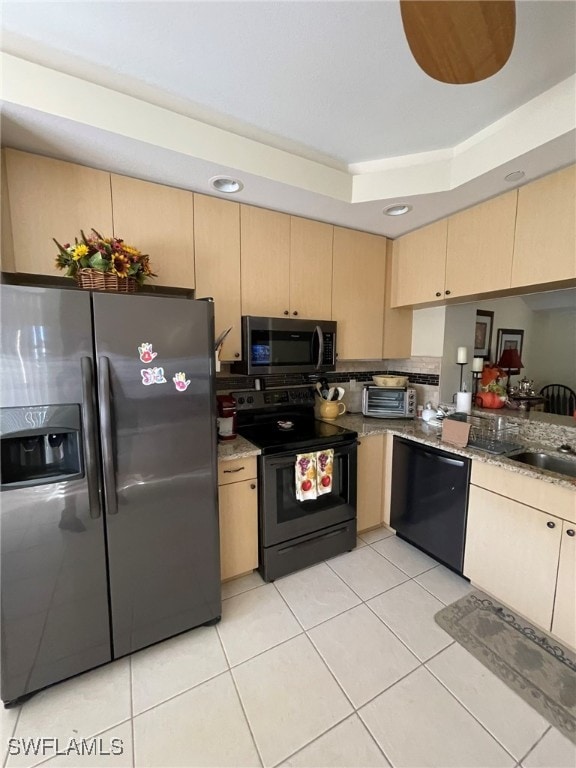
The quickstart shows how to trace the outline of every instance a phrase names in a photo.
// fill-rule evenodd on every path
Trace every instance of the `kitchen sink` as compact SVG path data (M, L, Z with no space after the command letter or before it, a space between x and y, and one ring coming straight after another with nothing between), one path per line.
M523 452L518 454L508 456L509 459L542 469L570 476L571 477L576 477L576 462L545 453L539 452Z

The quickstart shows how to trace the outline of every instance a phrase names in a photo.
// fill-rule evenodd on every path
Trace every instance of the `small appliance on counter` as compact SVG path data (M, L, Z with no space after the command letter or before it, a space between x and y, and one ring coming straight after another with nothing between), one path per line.
M406 387L384 387L372 385L366 385L363 392L362 405L362 415L379 418L414 418L416 414L417 401L415 388Z
M219 441L227 441L237 438L236 427L237 404L235 398L231 395L217 395L217 406L218 416L217 420L218 430L218 437Z

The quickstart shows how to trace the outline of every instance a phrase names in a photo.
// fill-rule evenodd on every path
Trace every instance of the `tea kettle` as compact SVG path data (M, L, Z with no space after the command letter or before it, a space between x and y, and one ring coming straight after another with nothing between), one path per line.
M514 389L514 393L518 395L531 396L535 394L533 389L534 385L534 381L525 377L519 381L517 385Z

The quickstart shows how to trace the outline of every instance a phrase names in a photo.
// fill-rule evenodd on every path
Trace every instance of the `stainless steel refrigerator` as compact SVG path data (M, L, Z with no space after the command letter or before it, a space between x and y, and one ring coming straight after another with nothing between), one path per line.
M0 496L2 649L1 698L7 704L44 687L201 624L216 622L221 614L214 382L214 330L212 302L185 299L2 285L1 290L2 340L0 366L1 401L0 426L2 475Z

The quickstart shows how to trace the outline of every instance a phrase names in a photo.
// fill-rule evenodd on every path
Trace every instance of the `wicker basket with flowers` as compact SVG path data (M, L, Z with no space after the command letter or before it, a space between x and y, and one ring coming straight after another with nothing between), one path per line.
M93 229L88 237L81 230L81 239L76 238L75 243L62 245L54 239L59 252L56 258L56 268L66 270L66 277L75 278L81 288L96 290L106 290L124 292L132 292L148 278L156 276L150 268L149 257L117 237L104 237Z

